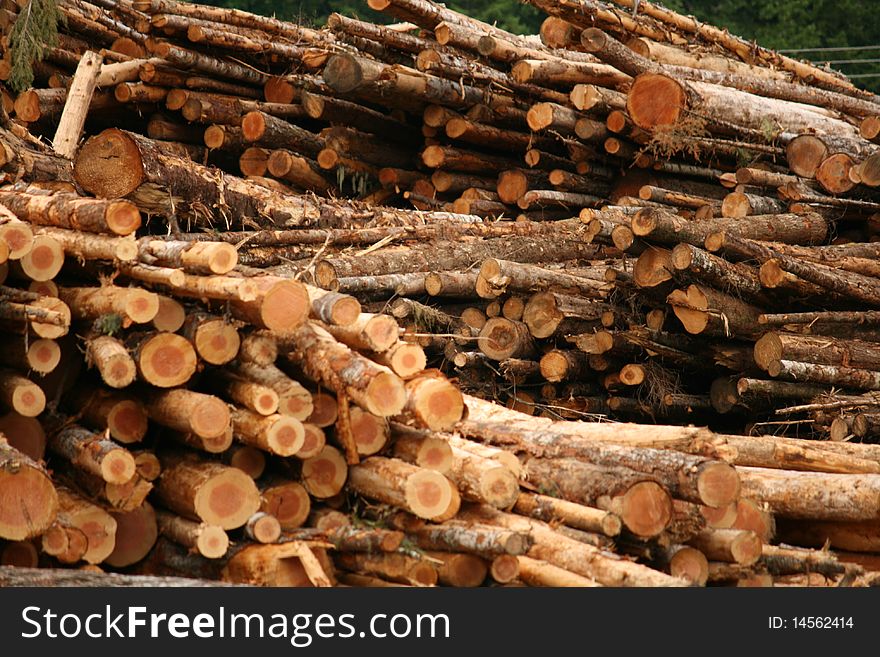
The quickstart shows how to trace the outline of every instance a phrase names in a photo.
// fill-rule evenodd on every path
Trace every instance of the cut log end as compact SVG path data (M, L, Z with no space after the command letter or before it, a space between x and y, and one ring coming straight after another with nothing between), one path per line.
M483 499L492 506L502 509L511 508L517 499L520 491L518 480L508 468L503 466L484 469L480 477L480 492Z
M125 484L133 478L136 472L136 464L133 455L126 450L122 449L117 449L111 451L105 455L100 464L101 474L102 478L108 483L119 484Z
M77 181L84 190L101 198L123 198L137 189L145 179L142 159L136 143L122 131L117 129L109 129L88 139L78 152L74 166L74 175Z
M227 530L241 527L258 510L260 503L259 493L252 479L238 469L227 468L211 477L196 493L194 504L196 512L203 521L211 525L216 525Z
M135 232L141 225L141 214L136 205L128 201L121 200L117 200L108 205L105 215L105 219L108 229L113 233L120 236L126 236Z
M26 360L31 370L43 374L51 372L57 367L61 359L61 348L55 341L46 339L36 339L29 346L26 355Z
M407 397L403 381L396 375L391 372L381 372L372 379L365 390L365 404L370 412L382 417L387 417L399 414L405 406Z
M710 507L725 507L737 500L740 492L740 479L734 467L725 463L718 462L708 464L702 468L697 483L698 492L703 503Z
M221 399L208 395L202 395L192 407L188 422L193 433L204 438L216 438L226 434L230 425L230 413L228 407Z
M688 581L697 586L704 586L708 579L709 570L708 561L703 553L696 549L688 546L683 546L674 554L669 563L669 573L674 577L679 577Z
M302 423L294 418L289 416L279 415L267 432L267 445L272 452L280 456L291 456L295 454L302 448L305 438L305 431Z
M167 296L159 295L158 300L158 311L151 321L154 328L160 331L171 333L177 332L184 324L186 317L186 311L183 305L177 301Z
M503 584L512 582L518 578L520 573L520 563L519 558L510 554L504 554L493 559L489 567L489 573L494 581Z
M289 482L284 484L267 488L262 491L263 502L261 506L261 510L274 516L284 530L290 530L301 526L309 516L311 505L308 493L304 487L294 482Z
M55 518L58 507L58 498L54 487L48 477L33 467L8 467L16 464L7 462L7 467L0 469L0 500L4 500L0 507L0 537L10 540L24 540L38 535L48 528Z
M311 410L307 417L307 422L313 424L318 427L324 428L335 424L338 414L338 404L335 396L320 392L310 395L310 402Z
M263 544L268 544L275 543L281 535L282 529L278 520L270 514L263 512L258 512L249 519L246 525L246 533L256 541Z
M407 478L405 486L405 498L410 511L420 518L433 519L443 516L447 511L452 500L453 495L451 490L454 485L439 472L423 469Z
M310 305L309 298L305 286L294 281L283 281L273 286L263 297L260 312L261 319L265 328L281 332L291 331L302 323L308 316Z
M227 463L231 466L243 472L251 478L255 480L262 476L266 467L266 455L260 450L248 445L240 445L224 456Z
M104 561L108 565L119 568L129 566L143 560L155 544L158 534L158 530L155 513L152 506L146 502L131 511L110 511L111 515L116 522L115 540L113 550Z
M332 497L341 491L347 478L347 465L344 457L337 449L326 445L319 455L303 462L302 471L303 483L310 494L314 497L324 499Z
M627 111L630 117L637 126L649 131L659 126L673 124L677 122L686 106L686 98L684 90L680 84L670 77L652 73L645 73L636 77L627 96Z
M414 381L410 389L410 396L408 407L423 425L434 431L450 430L462 417L464 410L464 402L460 390L445 378L432 377L422 380Z
M392 348L388 353L387 365L391 368L393 372L402 378L407 379L417 374L425 369L427 362L427 357L424 350L420 345L401 342L397 346Z
M23 273L32 280L42 282L51 280L60 272L65 260L64 250L59 242L54 238L44 235L37 235L33 240L32 249L19 260Z
M208 363L215 365L222 365L231 361L237 356L241 341L240 336L235 326L219 318L202 322L195 331L194 346L199 356Z
M377 453L383 449L389 440L389 426L385 419L364 411L355 406L350 408L350 422L351 430L357 449L358 455L367 456Z
M302 447L298 450L295 456L300 459L303 460L317 456L323 449L326 443L326 436L323 430L315 425L308 423L303 423L304 435L304 439Z
M672 500L668 493L656 482L644 481L636 484L629 488L623 496L620 513L621 520L633 534L643 537L651 537L659 535L669 523L672 517Z
M183 337L175 334L162 332L152 337L141 347L138 360L139 371L144 380L153 385L162 388L172 388L186 383L196 371L198 358L192 345Z
M196 550L204 557L210 559L216 559L225 555L229 547L229 538L226 532L220 526L207 525L203 525L196 540Z
M24 381L16 386L11 397L11 405L13 410L23 416L28 417L35 417L41 414L45 408L46 404L46 398L44 392L39 386L31 382Z

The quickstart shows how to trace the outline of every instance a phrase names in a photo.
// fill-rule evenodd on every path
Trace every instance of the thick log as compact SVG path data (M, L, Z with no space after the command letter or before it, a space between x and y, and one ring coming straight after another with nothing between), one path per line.
M5 502L3 506L4 511L0 516L0 537L14 541L28 539L39 535L49 528L56 516L59 506L58 495L49 477L43 468L24 454L11 446L3 437L0 441L0 496Z
M80 557L89 564L102 563L114 550L116 538L117 522L110 514L70 489L59 486L57 490L58 496L58 513L56 521L63 528L80 532L86 536L86 549Z
M155 511L149 503L145 502L139 507L130 511L110 510L110 515L116 522L115 543L113 552L103 560L108 565L119 568L132 565L144 559L152 548L158 538L158 531Z
M137 365L139 378L148 383L161 388L172 388L188 381L196 371L198 358L194 349L190 342L181 336L175 334L162 332L150 332L148 333L134 333L126 336L125 345Z
M877 494L880 478L874 474L832 474L775 470L738 466L737 471L741 477L743 494L759 504L767 504L774 514L783 518L842 521L857 521L874 519L880 515L880 498Z
M648 476L623 467L602 467L571 459L533 459L526 461L525 470L530 481L542 490L552 491L554 495L579 504L606 507L618 514L627 529L638 536L647 537L657 536L667 527L672 517L672 500L663 488Z
M678 498L717 507L726 505L739 497L739 487L735 471L728 465L719 461L690 457L678 452L621 446L620 442L625 441L620 424L605 435L602 425L558 422L535 418L495 406L467 395L468 416L458 424L457 428L464 436L472 436L486 442L541 457L556 458L577 458L602 467L625 467L657 479ZM602 439L603 434L610 438L618 433L617 446ZM678 433L675 428L669 427L670 436ZM632 425L637 435L639 425Z
M675 290L666 298L688 333L697 334L720 335L726 337L736 336L740 337L756 335L757 319L761 312L758 308L747 304L739 299L706 286L691 285L685 290Z
M748 221L733 222L725 219L708 219L697 222L687 220L666 210L655 208L647 208L637 213L632 219L632 230L635 235L666 244L677 244L682 242L701 247L706 243L706 248L711 251L717 251L720 245L710 245L708 238L716 233L722 233L726 236L740 236L745 238L796 244L818 244L825 240L828 233L828 224L821 216L814 214L800 216L792 214L779 215L751 216Z
M429 519L447 518L454 514L453 508L458 507L458 496L452 483L442 475L436 472L408 464L399 460L373 456L350 468L349 473L349 486L355 491L366 496L404 509L419 517Z
M161 455L163 470L156 488L157 498L169 509L183 516L227 529L232 529L242 526L260 507L259 492L251 479L241 471L217 463L201 461L189 455L168 453Z
M261 488L261 510L272 515L277 518L283 530L290 530L295 529L303 525L308 517L312 505L307 491L301 484L290 481L277 481L271 480L268 484Z
M301 365L308 376L337 392L344 392L363 408L377 415L385 417L397 414L403 409L406 399L403 383L398 377L385 367L375 364L336 341L330 334L317 326L305 322L290 335L296 348L287 356Z
M190 433L205 439L217 438L226 434L230 424L230 414L226 404L216 397L184 389L176 389L165 391L155 391L145 397L144 402L149 418L157 423L183 433Z
M140 214L136 207L127 201L111 201L83 198L68 194L50 194L2 191L0 195L0 203L11 211L22 220L34 224L45 225L97 233L111 233L123 236L133 233L141 224Z
M302 467L302 483L313 498L325 499L337 495L342 489L346 482L349 471L344 457L338 450L331 446L325 445L319 454L304 461Z

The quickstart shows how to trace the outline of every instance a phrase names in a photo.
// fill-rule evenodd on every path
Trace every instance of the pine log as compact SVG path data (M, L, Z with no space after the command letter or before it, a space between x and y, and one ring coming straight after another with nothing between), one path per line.
M49 449L77 467L102 478L105 482L115 484L125 484L135 476L136 468L134 457L127 449L107 438L101 433L96 434L76 424L70 424L55 429L48 442Z
M88 50L80 60L72 81L61 117L58 124L53 142L53 150L60 155L73 160L97 83L97 76L101 68L102 58L100 54Z
M778 332L771 332L764 335L755 345L755 362L763 369L768 370L773 362L781 360L802 361L824 365L830 365L861 369L880 370L880 351L876 350L873 343L856 340L840 340L830 337L811 336Z
M328 426L335 421L335 411L333 419L325 424L316 422L311 416L315 407L312 394L300 383L290 378L282 371L272 364L261 365L240 362L235 368L236 373L248 380L270 388L277 393L279 399L278 412L284 415L289 415L300 421L308 420L321 426Z
M156 515L159 533L173 541L196 552L207 559L215 559L223 557L227 552L229 544L229 539L226 533L221 527L191 520L160 509Z
M123 236L128 235L137 230L141 223L140 213L135 206L126 201L111 201L82 198L67 194L40 194L21 192L1 191L0 202L22 220L33 224L53 226L97 233L111 233Z
M216 397L184 389L175 389L164 391L155 391L145 397L144 402L150 419L162 425L183 433L191 433L206 439L217 438L225 435L230 425L230 414L226 404Z
M40 374L46 374L53 371L61 361L61 349L56 341L42 338L24 341L25 340L12 339L0 345L0 364L13 368L26 371L32 370Z
M0 432L5 436L11 447L15 448L36 462L43 461L46 447L46 435L42 425L37 419L23 416L13 411L0 417Z
M438 572L433 563L399 554L385 554L371 555L364 553L346 553L335 556L335 562L341 567L356 573L362 573L405 584L417 586L433 586L438 580Z
M261 510L272 515L277 518L283 530L290 530L295 529L303 525L308 517L311 506L309 495L305 488L298 483L290 481L282 481L276 482L272 481L266 486L261 489Z
M59 288L59 296L72 310L74 319L94 320L109 314L117 314L129 322L142 323L150 322L158 312L158 298L156 294L137 288L124 288L113 286L104 286L93 288Z
M464 436L472 436L486 442L541 457L564 458L578 458L602 467L624 467L656 478L678 498L717 507L726 505L738 498L739 488L735 471L728 465L719 461L695 458L680 453L661 450L620 446L619 441L623 440L622 425L617 426L607 436L618 435L618 445L613 445L602 439L603 425L557 422L541 420L494 406L467 395L468 416L458 424L457 428ZM670 427L669 436L678 433L674 427ZM687 478L681 478L680 473L687 473Z
M287 356L300 364L309 377L337 392L344 392L358 405L376 415L384 417L399 414L407 400L402 381L387 368L373 363L339 343L329 334L319 327L307 323L302 325L291 335L296 349Z
M0 441L0 496L5 502L3 506L4 511L0 516L0 537L14 541L27 539L40 535L53 523L59 508L58 495L45 470L35 462L9 444L3 437Z
M460 511L459 520L494 525L518 531L529 531L535 541L527 556L534 559L542 560L596 581L606 586L686 586L685 580L674 578L649 568L605 552L595 547L557 533L548 524L495 510L490 507L478 507L470 506Z
M717 251L720 247L716 240L706 239L716 233L722 233L726 235L796 244L819 244L826 238L828 231L828 224L820 215L812 214L803 216L791 214L759 216L751 216L747 222L734 222L724 219L705 220L697 222L689 221L668 211L657 208L646 208L635 215L632 220L632 228L634 235L663 243L670 244L687 243L701 247L706 243L706 248L711 251Z
M97 368L103 381L112 388L123 388L135 381L137 370L136 365L123 344L115 338L107 335L96 336L86 339L86 361Z
M216 463L202 461L187 455L169 453L161 456L163 470L156 489L157 497L168 509L194 520L200 519L207 524L218 525L224 529L232 529L242 526L260 507L259 492L251 479L239 470Z
M139 378L159 388L171 388L182 384L189 380L195 372L199 360L190 342L181 336L175 334L162 332L150 332L146 333L131 333L126 337L125 344L137 364Z
M758 503L766 503L774 514L784 518L843 521L869 520L878 517L878 497L875 492L880 480L875 474L832 474L775 470L738 466L737 471L741 478L744 495Z
M751 306L736 298L706 286L691 285L685 290L675 290L667 297L667 301L687 331L692 334L722 335L726 337L737 336L739 337L756 335L757 319L761 312L758 308Z
M130 511L124 511L114 510L109 512L116 522L115 543L112 553L104 559L104 563L114 567L125 567L137 563L147 556L156 541L158 534L156 515L152 506L145 501L141 506Z
M56 521L62 527L83 533L86 538L86 548L81 558L88 563L93 564L101 563L114 551L117 527L117 522L110 514L68 488L60 487L56 490L58 494L58 513Z
M525 467L528 478L543 490L552 491L555 495L576 503L594 506L606 506L617 513L626 527L634 534L644 537L656 536L666 528L672 517L672 500L662 487L644 475L622 467L599 467L572 459L529 459Z
M321 499L333 497L341 491L349 474L349 469L343 456L338 450L326 444L319 454L304 461L302 467L302 482L311 496Z
M455 506L458 498L452 483L442 475L436 472L408 464L402 461L374 456L349 469L349 486L358 493L398 507L406 510L421 518L434 519L454 515L450 508Z
M702 551L709 560L737 563L746 566L752 565L760 559L762 552L760 539L754 532L735 529L706 529L690 541L690 545Z

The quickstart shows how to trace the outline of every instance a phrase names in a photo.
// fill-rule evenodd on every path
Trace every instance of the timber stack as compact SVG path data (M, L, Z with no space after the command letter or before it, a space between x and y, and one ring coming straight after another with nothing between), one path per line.
M34 87L14 94L4 81L0 119L0 404L0 565L144 574L270 586L534 586L871 585L880 575L880 242L880 100L831 71L780 55L646 1L529 0L548 14L539 36L517 36L425 0L368 0L399 23L374 24L333 14L321 30L240 11L167 0L59 0L62 34L33 67ZM0 81L13 77L12 31L26 3L2 2ZM53 582L53 575L2 567L0 584ZM109 582L90 572L75 581Z

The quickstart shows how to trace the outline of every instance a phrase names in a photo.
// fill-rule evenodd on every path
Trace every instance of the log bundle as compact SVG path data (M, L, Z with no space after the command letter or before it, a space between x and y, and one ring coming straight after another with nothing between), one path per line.
M880 527L880 270L876 264L880 176L880 100L832 71L796 61L651 3L529 0L548 14L539 36L517 36L426 0L367 0L404 24L382 26L334 14L321 30L240 11L165 0L62 0L62 40L34 65L34 87L14 95L4 84L0 144L0 566L124 569L126 573L267 586L642 586L863 585L877 580ZM4 34L20 9L9 5Z

